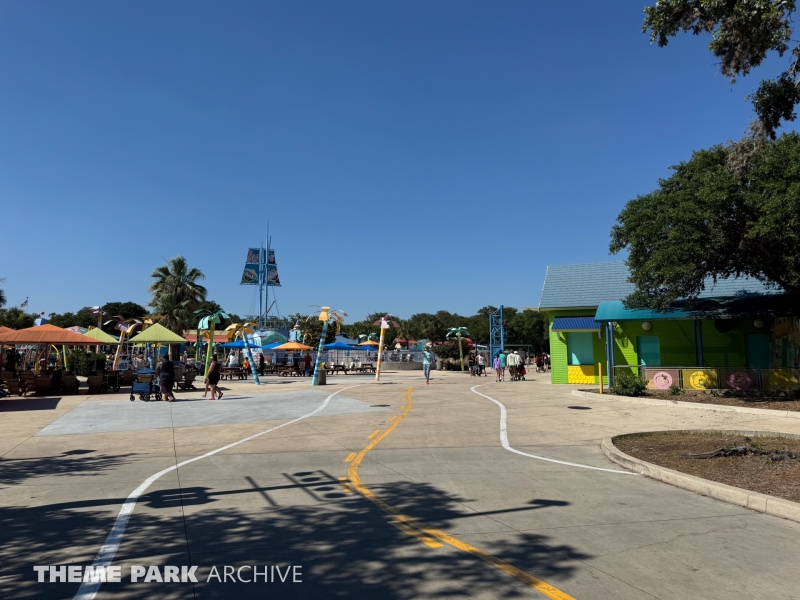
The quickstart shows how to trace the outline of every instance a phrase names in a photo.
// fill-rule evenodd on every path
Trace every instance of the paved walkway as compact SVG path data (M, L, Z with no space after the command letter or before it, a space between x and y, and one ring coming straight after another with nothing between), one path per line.
M103 583L97 598L257 598L507 598L573 597L582 599L697 598L797 598L800 576L794 566L800 541L800 524L760 514L619 470L598 450L601 437L634 431L707 427L800 433L800 420L630 404L571 396L570 388L537 381L495 383L455 373L439 373L431 386L420 386L419 374L396 373L375 384L371 378L335 377L324 391L309 389L308 380L257 387L248 382L230 384L226 397L240 396L221 409L207 401L157 405L122 401L120 396L0 401L0 598L73 598L79 583L36 583L33 565L92 564L131 492L149 477L194 457L208 456L165 473L140 495L112 564L129 565L198 565L198 583ZM205 581L212 566L302 565L302 583L219 583ZM536 458L515 453L501 446L499 406L469 389L479 383L477 390L506 406L508 446ZM339 389L323 411L214 454L216 450L306 415ZM184 415L168 427L160 411ZM93 417L104 430L91 429Z

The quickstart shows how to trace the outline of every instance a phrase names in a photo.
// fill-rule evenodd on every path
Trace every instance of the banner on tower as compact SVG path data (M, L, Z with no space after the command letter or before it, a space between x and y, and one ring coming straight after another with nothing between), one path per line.
M274 254L274 250L270 249L267 251L266 280L268 286L281 286Z
M240 284L243 285L258 285L260 281L263 266L261 262L261 248L249 248L248 250L246 262Z

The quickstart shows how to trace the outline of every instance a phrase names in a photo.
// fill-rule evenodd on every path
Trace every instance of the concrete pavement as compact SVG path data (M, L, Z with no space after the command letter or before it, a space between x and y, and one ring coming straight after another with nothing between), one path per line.
M509 446L530 454L588 466L618 469L600 453L602 437L635 431L713 427L800 433L800 420L632 404L572 396L570 386L552 386L544 381L496 383L446 371L425 387L418 373L388 373L378 385L370 377L338 376L325 389L312 390L303 379L257 386L249 382L230 383L221 409L207 401L166 404L125 403L126 395L0 401L0 598L73 598L79 583L37 583L33 565L91 565L130 492L154 473L308 414L331 392L344 390L321 412L163 475L139 498L112 564L129 565L198 565L198 583L106 583L100 587L97 598L222 598L231 596L289 598L543 598L542 593L497 567L501 561L573 598L797 598L800 576L793 567L800 544L800 524L760 514L638 476L585 469L514 454L500 446L499 406L469 390L471 386L506 405ZM225 583L205 580L214 565L222 573L224 566L302 565L302 583ZM352 460L379 439L364 455L356 472L366 489L386 505L380 506L359 492L348 474ZM485 554L483 558L421 532L435 530ZM398 523L397 514L416 520Z

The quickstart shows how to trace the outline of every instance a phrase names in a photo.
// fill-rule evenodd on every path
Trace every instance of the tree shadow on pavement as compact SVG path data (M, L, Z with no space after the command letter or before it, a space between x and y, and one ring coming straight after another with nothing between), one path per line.
M448 546L432 548L392 524L393 518L360 494L346 491L347 483L322 471L285 473L283 481L262 487L248 475L230 489L203 487L157 490L143 496L132 517L114 565L198 565L198 583L106 583L101 592L115 598L332 598L395 600L417 598L471 598L504 599L540 597L536 592L472 555ZM36 583L33 564L90 564L113 524L122 499L49 504L41 507L0 506L0 598L72 598L78 584ZM545 510L569 504L559 499L533 499L522 505L480 512L468 509L469 499L448 495L432 484L399 480L369 487L384 500L427 526L445 531L558 587L570 579L579 561L592 558L567 545L554 545L546 535L516 532L492 518L507 512ZM221 576L224 566L302 565L302 582L242 583L207 581L211 567L216 565Z
M100 475L105 471L113 469L134 459L137 455L133 453L113 455L86 456L96 451L76 449L53 456L26 458L0 458L0 485L15 485L32 478L55 476L87 476Z

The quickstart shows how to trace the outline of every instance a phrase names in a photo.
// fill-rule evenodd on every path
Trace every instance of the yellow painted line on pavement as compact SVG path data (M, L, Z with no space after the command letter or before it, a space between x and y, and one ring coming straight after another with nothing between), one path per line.
M346 477L339 477L338 480L341 487L344 492L348 493L352 493L352 489L349 485Z
M343 462L349 462L353 460L355 458L356 454L355 452L350 452L343 460Z
M395 421L398 417L397 415L393 416L388 420L391 422Z
M407 388L408 402L399 418L379 436L375 438L351 460L348 469L348 478L351 486L369 500L393 517L390 523L402 531L418 539L432 548L442 546L436 540L455 548L476 556L495 568L511 576L553 600L576 600L573 597L509 563L442 531L427 527L423 524L417 523L415 518L402 513L375 494L364 485L358 473L358 468L367 453L375 447L396 428L409 413L413 404L411 392L413 388ZM381 431L377 430L370 438Z
M367 439L371 439L373 438L380 433L381 430L379 429L380 430L376 430L371 434L369 435Z

